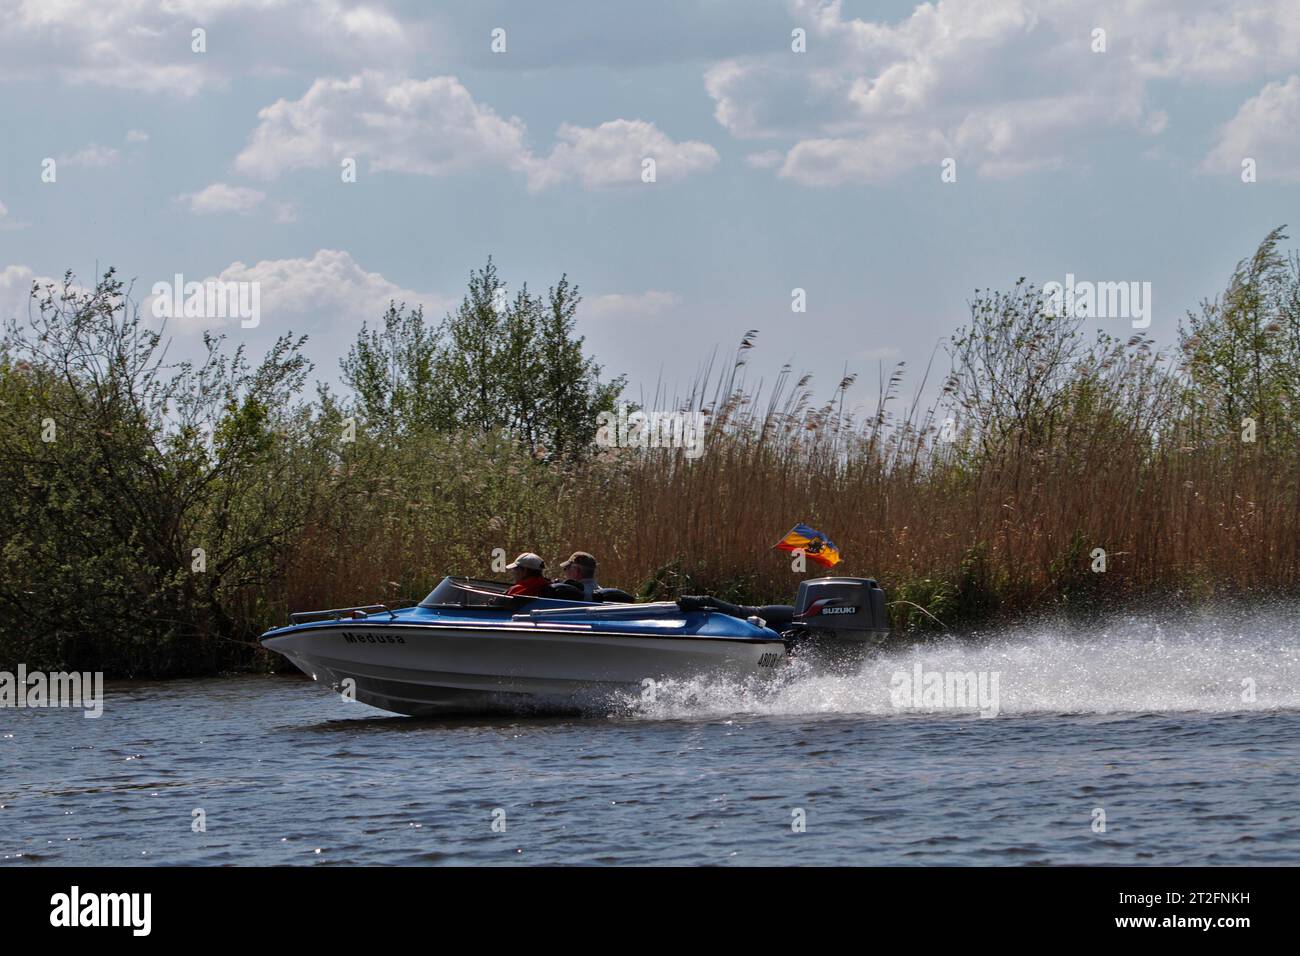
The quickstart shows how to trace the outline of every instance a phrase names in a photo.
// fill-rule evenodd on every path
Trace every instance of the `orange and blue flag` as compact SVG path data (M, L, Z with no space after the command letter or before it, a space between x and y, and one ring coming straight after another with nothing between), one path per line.
M826 535L800 522L779 542L773 548L791 552L802 550L807 558L826 568L833 567L841 561L839 550Z

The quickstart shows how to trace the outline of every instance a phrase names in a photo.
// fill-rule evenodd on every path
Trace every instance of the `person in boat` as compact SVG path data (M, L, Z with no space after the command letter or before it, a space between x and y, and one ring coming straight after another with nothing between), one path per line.
M597 563L593 555L587 552L575 551L561 566L563 576L556 584L557 589L562 587L580 590L580 594L574 599L589 601L597 600L594 595L599 586L595 579Z
M537 596L549 596L551 589L551 583L543 574L545 563L539 555L529 552L519 554L513 563L507 565L506 569L513 572L515 583L506 591L506 595Z

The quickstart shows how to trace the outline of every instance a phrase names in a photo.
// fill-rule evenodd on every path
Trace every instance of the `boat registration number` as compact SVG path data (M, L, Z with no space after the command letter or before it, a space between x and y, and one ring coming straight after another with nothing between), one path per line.
M782 656L781 654L773 652L769 652L761 655L758 661L758 667L775 667Z
M348 632L344 631L343 636L347 643L396 644L406 644L405 638L399 635L375 634L363 632L359 633Z

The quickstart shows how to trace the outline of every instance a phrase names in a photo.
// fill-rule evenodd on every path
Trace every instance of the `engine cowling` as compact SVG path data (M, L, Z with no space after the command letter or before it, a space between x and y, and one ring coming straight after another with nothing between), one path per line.
M884 641L890 631L884 592L873 578L825 577L805 580L800 584L790 626L783 634L802 654L811 654L834 663L850 665L860 661L868 648Z

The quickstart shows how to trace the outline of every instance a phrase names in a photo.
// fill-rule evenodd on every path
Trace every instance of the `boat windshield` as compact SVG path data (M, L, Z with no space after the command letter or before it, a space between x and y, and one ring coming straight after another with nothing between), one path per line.
M508 584L495 581L448 576L441 581L425 599L420 602L420 606L430 607L445 606L468 607L510 607L520 603L518 598L505 595Z

